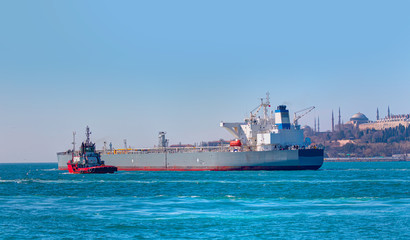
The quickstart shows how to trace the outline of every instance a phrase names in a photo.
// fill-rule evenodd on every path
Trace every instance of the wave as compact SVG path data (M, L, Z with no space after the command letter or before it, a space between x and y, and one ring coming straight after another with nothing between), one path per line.
M51 169L41 169L41 171L61 171L57 168L53 168Z

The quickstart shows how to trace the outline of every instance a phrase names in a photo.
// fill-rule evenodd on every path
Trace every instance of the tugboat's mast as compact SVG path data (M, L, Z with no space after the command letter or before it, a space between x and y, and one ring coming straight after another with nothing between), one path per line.
M86 135L87 139L86 137L86 143L87 145L90 144L90 136L91 134L90 129L87 125L86 130Z
M75 137L76 133L77 132L73 131L73 140L72 144L73 144L72 156L74 156L75 150Z

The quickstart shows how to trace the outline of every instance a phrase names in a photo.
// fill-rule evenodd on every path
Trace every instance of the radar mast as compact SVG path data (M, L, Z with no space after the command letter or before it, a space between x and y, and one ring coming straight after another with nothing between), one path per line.
M266 101L264 102L263 98L260 99L261 101L260 105L254 109L250 112L250 120L253 121L257 116L260 110L263 108L264 114L264 119L267 120L268 118L268 112L267 107L270 107L270 94L268 91L266 94ZM252 112L256 111L255 112L255 113Z

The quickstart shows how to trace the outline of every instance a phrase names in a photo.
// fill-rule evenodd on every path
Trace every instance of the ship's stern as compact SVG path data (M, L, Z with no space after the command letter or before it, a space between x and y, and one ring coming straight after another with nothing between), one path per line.
M303 169L312 170L316 170L320 168L323 164L324 160L324 149L300 149L298 150L299 160L299 164L302 170Z

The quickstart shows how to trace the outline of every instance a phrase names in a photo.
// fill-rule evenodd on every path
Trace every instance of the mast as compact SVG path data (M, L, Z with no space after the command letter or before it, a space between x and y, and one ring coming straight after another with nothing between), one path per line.
M266 103L263 105L264 109L264 119L267 120L268 116L267 107L270 106L270 94L268 91L266 94Z
M256 118L260 110L263 108L264 114L264 120L267 121L268 117L268 112L267 107L270 107L270 101L269 92L267 92L266 95L266 101L265 103L263 98L260 99L261 101L260 105L254 109L250 112L250 116L249 120L252 121Z
M73 131L73 140L72 145L73 143L72 157L74 157L75 147L75 137L76 133L77 132Z
M86 144L90 144L90 136L91 134L89 126L87 126L86 129Z

